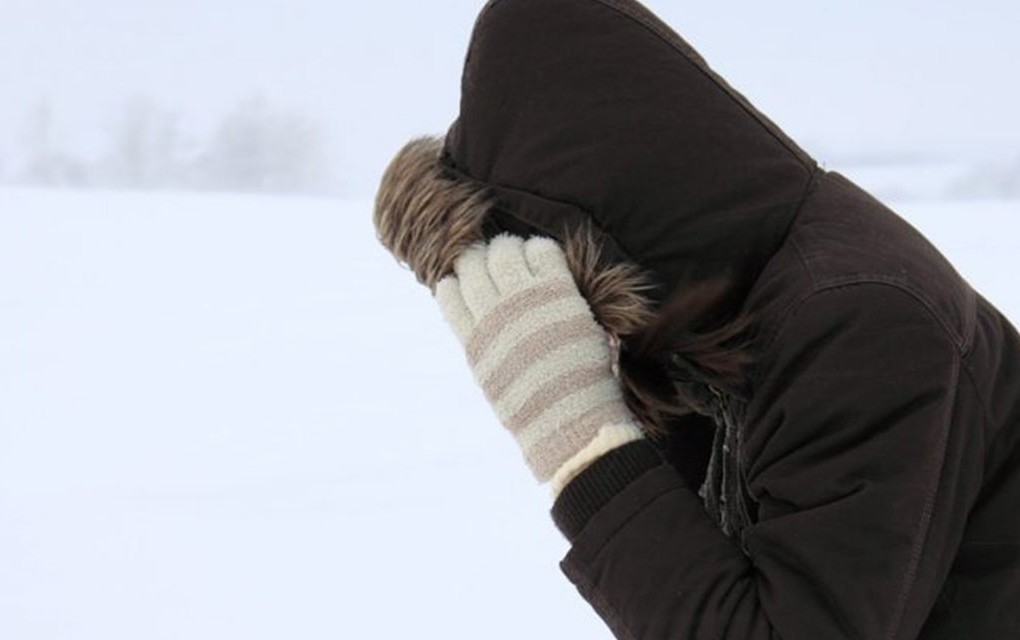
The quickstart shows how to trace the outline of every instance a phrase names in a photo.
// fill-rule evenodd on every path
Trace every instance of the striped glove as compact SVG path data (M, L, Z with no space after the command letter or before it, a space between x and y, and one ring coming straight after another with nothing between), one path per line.
M466 349L467 358L475 377L503 425L514 435L533 474L542 482L552 479L554 491L594 459L610 449L643 436L625 404L618 382L612 372L612 358L607 337L576 287L563 252L555 241L545 238L526 239L502 234L487 245L474 245L456 260L455 273L438 282L435 295L444 315Z

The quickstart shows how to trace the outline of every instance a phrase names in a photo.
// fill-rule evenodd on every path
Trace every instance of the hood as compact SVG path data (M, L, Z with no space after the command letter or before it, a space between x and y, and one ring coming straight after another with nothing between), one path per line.
M816 164L773 124L715 74L688 44L643 6L628 0L491 0L482 10L472 34L463 74L460 114L446 134L440 161L448 172L486 186L498 219L511 231L526 227L562 240L585 223L593 226L608 256L621 261L631 261L650 273L657 287L657 303L685 284L723 277L728 283L727 301L738 304L782 241L813 178Z
M582 296L618 348L617 372L629 407L650 435L665 435L667 423L694 410L708 415L716 397L701 383L710 382L719 388L736 390L740 386L744 367L749 361L737 343L746 327L746 319L740 319L701 335L687 329L719 300L717 285L687 287L656 312L651 275L629 261L606 256L607 236L599 237L590 222L582 221L576 229L571 229L562 241L568 267ZM498 210L489 190L480 183L451 176L440 161L444 140L429 136L412 139L394 156L383 174L375 200L373 220L379 242L432 291L441 279L453 273L456 261L464 250L515 225L517 234L529 235L523 223L514 224Z

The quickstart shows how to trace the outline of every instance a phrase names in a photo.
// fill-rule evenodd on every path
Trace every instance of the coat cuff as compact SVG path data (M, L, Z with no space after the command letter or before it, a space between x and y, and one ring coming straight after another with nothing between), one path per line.
M581 472L561 491L552 508L552 516L556 525L567 539L572 541L581 533L588 521L616 495L632 482L652 469L665 463L656 447L647 441L639 440L620 446L605 454Z

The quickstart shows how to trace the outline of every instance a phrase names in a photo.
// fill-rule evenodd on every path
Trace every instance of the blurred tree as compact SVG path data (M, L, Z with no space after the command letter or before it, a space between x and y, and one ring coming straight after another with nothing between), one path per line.
M274 108L261 98L246 99L221 120L206 140L188 140L181 134L180 117L175 113L159 106L147 97L135 97L127 102L116 122L109 130L110 142L107 151L97 160L86 162L62 150L56 143L54 110L48 100L43 99L30 111L22 136L24 162L19 182L49 186L97 186L138 189L169 188L275 192L324 192L329 187L325 136L319 123L300 114Z
M128 102L113 135L113 144L107 157L101 164L102 182L115 186L136 188L180 187L185 181L185 161L182 155L178 129L178 117L174 113L158 107L148 98L136 97Z
M324 138L321 126L316 122L298 114L272 109L263 98L253 98L243 102L221 122L198 163L199 181L210 188L283 192L323 191L326 176Z
M54 120L53 109L48 99L41 99L31 111L29 115L23 138L24 154L26 161L21 173L20 182L28 184L51 186L83 186L89 182L88 169L83 161L58 149L53 143Z

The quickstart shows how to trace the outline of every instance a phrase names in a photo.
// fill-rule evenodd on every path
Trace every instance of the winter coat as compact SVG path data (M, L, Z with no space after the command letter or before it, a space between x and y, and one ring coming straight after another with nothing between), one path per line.
M561 568L619 638L934 640L1020 638L1020 337L1001 314L966 283L932 245L893 212L838 173L824 171L787 136L716 75L690 46L640 4L629 0L491 0L482 11L470 42L463 78L461 109L441 148L441 165L451 178L483 186L493 201L492 228L564 238L587 223L594 224L596 239L612 259L645 268L658 284L655 305L689 284L723 277L728 284L714 311L720 322L746 312L753 318L752 364L744 394L719 393L714 409L678 421L665 442L642 441L619 448L598 460L565 488L552 515L572 545Z

